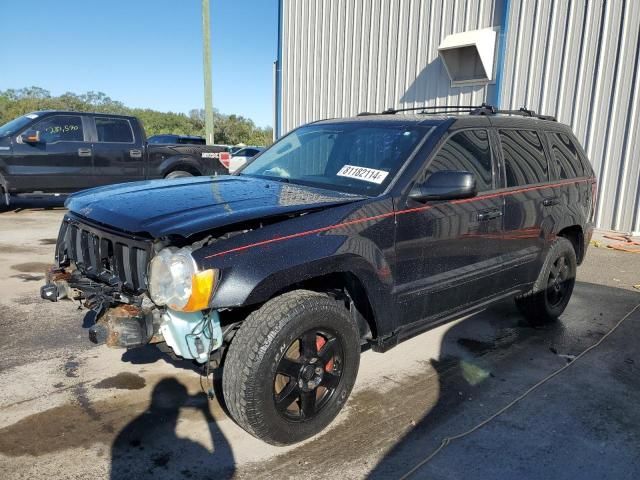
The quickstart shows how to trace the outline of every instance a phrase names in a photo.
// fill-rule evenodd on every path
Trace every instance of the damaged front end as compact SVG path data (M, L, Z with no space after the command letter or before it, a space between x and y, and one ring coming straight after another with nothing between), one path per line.
M147 293L147 274L149 259L154 256L152 240L127 236L110 232L86 224L68 214L63 221L56 248L56 265L47 272L46 283L41 289L41 298L56 302L63 299L79 301L91 311L87 314L90 322L89 339L96 344L104 344L113 348L133 348L156 343L162 351L167 351L185 359L191 359L201 363L207 362L213 352L222 346L222 334L218 312L198 305L198 311L182 311L152 301Z

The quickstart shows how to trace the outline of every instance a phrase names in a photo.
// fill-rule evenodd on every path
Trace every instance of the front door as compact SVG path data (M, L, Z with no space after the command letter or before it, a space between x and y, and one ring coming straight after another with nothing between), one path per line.
M473 173L476 179L478 195L472 198L448 201L431 201L423 204L408 198L405 206L398 211L396 245L398 271L396 275L396 299L407 313L403 323L411 323L417 319L443 315L452 310L477 301L493 293L492 277L500 271L499 260L502 242L503 197L491 193L496 188L494 178L497 165L493 158L488 129L468 129L454 133L450 136L416 179L415 183L423 182L432 173L443 170L466 171Z
M93 173L92 152L82 117L78 115L52 115L44 118L30 127L29 130L37 130L40 135L40 141L36 143L19 142L17 136L13 150L14 154L7 161L10 169L13 173L12 186L21 191L69 192L79 190L91 186Z

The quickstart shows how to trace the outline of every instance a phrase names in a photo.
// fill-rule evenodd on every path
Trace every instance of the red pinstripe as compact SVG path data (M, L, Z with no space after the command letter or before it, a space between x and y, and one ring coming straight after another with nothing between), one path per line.
M432 205L425 205L427 206L418 207L361 218L319 228L300 232L284 236L273 238L234 248L220 252L204 257L206 259L212 258L278 242L320 233L339 228L384 218L395 215L399 215L424 211L435 207ZM578 180L574 179L561 181L556 183L529 187L483 195L470 198L450 201L446 203L455 204L461 204L484 200L497 197L549 188L554 188L566 185L595 181L595 177L592 177Z

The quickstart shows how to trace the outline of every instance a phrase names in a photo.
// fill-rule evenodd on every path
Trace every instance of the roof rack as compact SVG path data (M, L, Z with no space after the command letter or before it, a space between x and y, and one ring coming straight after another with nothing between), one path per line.
M554 121L558 120L553 116L537 114L535 111L527 109L524 106L517 110L504 110L498 109L486 103L484 103L479 106L467 105L435 106L410 107L397 109L389 108L380 113L384 115L389 115L409 111L418 111L419 114L444 114L465 112L471 115L494 115L498 114L515 115L536 118L543 120ZM367 112L362 112L357 116L377 115L377 113Z

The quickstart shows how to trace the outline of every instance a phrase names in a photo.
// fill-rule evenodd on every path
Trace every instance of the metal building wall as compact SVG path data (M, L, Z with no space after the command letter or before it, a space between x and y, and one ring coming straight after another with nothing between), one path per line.
M640 76L638 72L638 62L640 51L640 2L636 0L510 0L501 98L503 107L518 108L524 105L535 110L557 116L560 122L569 124L586 149L598 179L598 199L597 222L599 227L640 233L640 118Z
M598 227L640 232L640 139L640 76L637 71L640 48L640 0L281 0L280 38L281 42L278 88L279 133L283 134L301 124L318 119L354 115L362 111L381 111L388 107L432 105L474 104L499 101L501 107L518 108L523 106L558 117L560 121L570 125L587 150L599 180ZM505 33L504 56L497 64L500 85L452 87L437 53L437 46L448 34L491 26L498 27Z
M481 103L494 86L482 87L450 88L449 79L437 53L438 44L450 33L499 25L503 1L483 0L282 0L281 105L281 134L309 121L331 117L351 116L363 111L381 111L389 107L407 106Z

